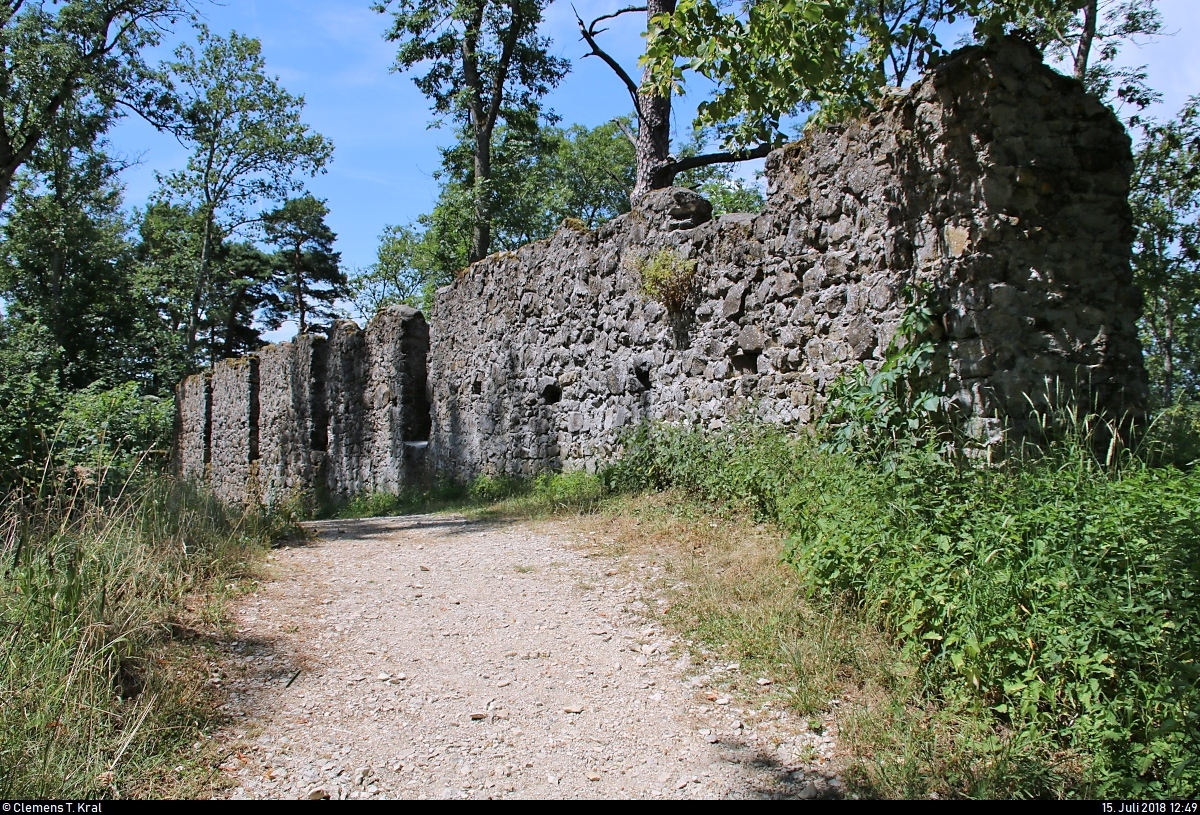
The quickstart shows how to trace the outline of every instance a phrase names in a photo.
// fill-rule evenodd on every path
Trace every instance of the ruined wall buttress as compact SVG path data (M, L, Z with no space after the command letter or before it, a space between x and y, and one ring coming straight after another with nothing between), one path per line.
M209 460L211 401L211 389L210 374L204 373L188 377L179 384L176 395L176 430L174 456L174 466L177 474L183 481L200 482L205 479Z
M325 447L323 366L326 340L310 335L299 335L293 341L264 348L259 352L259 475L264 503L272 505L291 500L303 500L311 491L322 468Z
M211 412L211 446L210 484L215 497L230 503L247 503L259 501L261 495L258 466L258 357L250 356L245 358L224 360L214 365L211 374L212 403Z

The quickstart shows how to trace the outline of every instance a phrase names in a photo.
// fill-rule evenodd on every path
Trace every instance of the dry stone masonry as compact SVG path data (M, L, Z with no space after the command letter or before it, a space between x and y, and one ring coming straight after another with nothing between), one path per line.
M428 331L422 314L404 305L384 310L365 330L348 321L336 324L328 339L302 334L290 342L267 347L249 358L220 361L207 373L190 377L179 386L176 461L181 475L188 480L207 481L220 499L233 503L280 503L314 497L340 500L362 493L399 490L424 463L424 445L428 437L429 413L426 383Z
M633 210L592 232L566 223L551 239L483 259L438 293L428 329L415 311L391 311L363 330L346 322L287 376L275 360L299 352L268 349L259 358L259 439L264 473L286 457L295 476L266 477L264 497L270 501L275 477L285 490L311 482L338 496L398 487L416 472L411 442L428 438L432 470L464 480L480 473L526 475L547 469L593 469L617 456L624 433L648 419L718 428L747 410L764 420L800 426L816 418L831 382L859 364L878 370L912 287L931 292L939 317L933 333L948 391L959 414L984 426L1006 419L1020 427L1033 405L1070 396L1116 414L1144 411L1147 389L1136 328L1142 301L1130 274L1131 217L1127 199L1132 163L1129 137L1117 119L1076 82L1044 67L1035 49L1014 39L961 50L910 89L892 91L863 120L813 133L767 158L768 200L763 213L712 217L708 201L682 188L651 192ZM181 385L180 467L193 475L202 459L201 379ZM218 456L217 434L233 427L218 399L226 374L213 370L211 483L225 484L254 444L240 440L236 457ZM668 308L643 292L647 270L664 268L692 281L681 307ZM275 375L289 381L296 416L286 419L260 395ZM302 423L306 431L267 432L270 421ZM250 398L237 416L256 410Z

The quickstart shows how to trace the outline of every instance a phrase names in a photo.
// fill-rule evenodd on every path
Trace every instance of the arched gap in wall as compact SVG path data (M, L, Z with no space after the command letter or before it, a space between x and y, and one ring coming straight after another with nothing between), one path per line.
M212 390L211 374L206 373L203 376L204 400L203 456L202 460L205 465L211 464L212 439L213 388Z
M650 367L649 363L645 362L641 362L634 366L634 374L641 386L643 391L649 390L651 386Z
M401 384L401 401L405 408L403 438L404 442L429 442L432 423L432 405L428 385L428 359L429 337L428 326L419 314L407 324L401 348L404 356L404 374Z
M549 383L543 388L541 396L545 404L550 405L560 402L562 398L562 387L557 383Z
M312 382L309 393L310 405L310 416L311 450L319 452L327 452L329 433L329 413L327 409L326 386L328 344L323 340L319 342L314 341L311 364Z

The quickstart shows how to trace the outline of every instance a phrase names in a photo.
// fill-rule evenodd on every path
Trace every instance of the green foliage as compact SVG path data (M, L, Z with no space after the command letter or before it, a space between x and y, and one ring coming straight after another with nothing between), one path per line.
M202 326L218 324L208 313L212 297L212 267L222 240L258 219L257 205L281 201L303 186L298 176L320 173L332 157L333 145L301 120L304 98L291 95L266 73L259 41L232 33L225 39L199 27L199 52L188 44L180 45L158 76L154 90L162 102L153 118L158 127L173 134L190 153L186 168L161 177L160 201L186 213L200 232L192 243L197 253L187 277L172 287L185 298L173 308L186 316L182 327L189 366L195 366Z
M134 467L143 465L148 469L157 469L165 465L173 430L174 414L173 400L139 394L137 383L130 382L108 390L99 383L66 395L61 413L55 448L56 455L67 465L86 466L95 479L107 478L122 483Z
M256 512L240 517L209 497L187 491L163 479L155 479L115 500L101 503L65 481L39 495L13 495L0 508L0 649L4 657L0 668L0 797L31 799L87 798L134 794L138 784L185 759L200 731L216 724L215 705L204 690L206 677L171 648L173 632L188 631L186 600L217 601L232 580L247 576L252 562L272 540L292 530L289 520ZM219 606L214 606L205 626L222 622Z
M1152 460L1188 469L1200 464L1200 405L1189 401L1180 401L1170 407L1159 412L1148 427L1143 445Z
M853 31L847 23L850 3L809 0L750 3L742 14L709 0L681 0L673 12L654 16L649 21L645 56L648 81L661 93L684 90L684 69L690 69L717 85L713 98L700 104L696 124L714 126L730 144L743 145L780 140L781 119L799 109L838 97L866 99L867 87L863 61L846 50Z
M675 185L693 189L707 198L712 205L714 217L729 213L759 213L765 204L765 197L758 183L753 183L735 176L731 164L711 164L706 166L685 171L675 178ZM692 140L678 151L681 158L698 155L704 152L705 142L711 135L711 129L702 128L694 131ZM761 181L761 171L757 174Z
M717 85L711 99L700 104L696 125L715 127L729 146L778 141L785 118L816 107L815 123L849 116L870 105L882 85L903 86L912 73L932 66L948 52L938 35L963 20L970 22L975 41L1019 29L1056 55L1070 57L1082 79L1104 99L1115 93L1118 101L1142 108L1156 97L1144 84L1145 69L1117 69L1113 64L1121 43L1137 34L1156 33L1162 26L1151 0L1111 4L1096 28L1094 41L1100 58L1088 63L1092 40L1080 47L1085 24L1083 0L946 0L937 3L896 0L772 0L735 7L713 0L680 0L673 12L654 15L649 22L645 57L649 84L662 94L683 90L688 69Z
M571 63L549 53L550 41L538 32L547 0L511 0L503 3L492 0L380 0L372 6L381 13L393 13L387 39L398 43L395 71L411 70L419 65L429 70L413 82L433 103L435 113L450 116L469 133L473 169L469 182L471 223L468 262L480 260L490 252L493 215L501 212L492 192L493 137L501 120L515 131L535 131L542 97L563 78Z
M929 334L936 326L934 304L927 293L915 290L890 342L882 366L873 376L860 367L836 380L830 390L829 399L819 419L818 427L828 435L827 445L838 452L864 454L873 460L886 460L892 451L922 447L943 441L949 430L943 379L933 375L936 362L936 345Z
M492 249L512 251L527 243L549 237L567 219L577 219L590 229L629 209L629 195L633 185L634 152L631 142L621 133L627 122L622 119L590 129L577 125L565 130L546 125L532 130L499 126L493 141L493 169L488 188L494 206L490 224ZM407 225L386 227L381 235L375 263L351 278L351 297L358 312L367 318L391 303L406 303L429 312L436 289L449 283L469 263L473 217L474 141L465 132L457 144L443 151L443 166L435 175L442 185L434 210Z
M1160 405L1169 405L1181 398L1192 401L1200 399L1200 97L1192 97L1182 111L1172 120L1164 124L1150 122L1144 126L1144 138L1135 156L1135 176L1130 200L1138 230L1134 247L1135 278L1145 295L1145 312L1141 325L1146 353L1145 361Z
M424 309L427 315L438 283L448 282L438 273L436 261L425 253L434 236L427 236L412 226L386 225L379 239L375 263L351 276L348 286L349 297L359 315L369 322L380 311L394 304L404 304Z
M572 511L589 510L595 507L607 492L599 477L582 472L562 473L547 472L531 478L480 475L468 484L440 481L432 485L407 488L398 494L382 492L356 497L342 506L328 508L325 514L345 518L377 517L449 510L462 510L488 514L517 512L525 514L552 513L565 510Z
M0 490L6 489L15 481L37 479L45 463L48 440L52 438L60 406L61 393L57 384L57 375L60 365L60 350L56 346L52 335L40 322L16 320L0 316Z
M50 331L52 344L61 350L56 383L67 389L84 387L97 380L122 381L131 377L144 382L152 377L153 363L148 359L146 339L156 319L140 287L128 220L122 210L122 191L115 178L123 167L106 155L103 132L111 120L106 111L69 103L18 175L13 189L8 216L0 227L0 292L10 319L38 323Z
M639 261L636 270L641 280L641 289L644 294L663 304L671 313L676 314L682 312L694 290L694 282L697 269L697 261L680 258L673 250L664 249Z
M307 194L301 197L288 200L279 208L263 215L263 225L266 242L276 248L272 281L274 296L269 299L263 321L268 330L277 329L286 319L295 318L301 334L312 328L321 329L327 327L334 317L333 304L346 293L346 276L340 266L340 254L332 249L337 237L324 221L330 212L325 202Z
M178 0L67 0L50 4L7 0L0 8L0 89L0 207L5 203L17 172L35 154L45 137L84 106L98 111L104 120L116 115L117 98L134 96L145 71L141 51L158 43L164 26L184 15L189 5Z
M469 490L450 481L440 481L432 485L407 488L399 494L381 492L355 497L342 506L327 507L319 514L326 516L349 518L382 517L436 511L460 505L469 498Z
M679 487L709 500L742 506L790 531L787 555L813 593L854 602L869 622L881 625L921 663L925 693L988 723L992 731L1012 731L1047 755L1062 751L1081 768L1076 794L1192 797L1200 787L1200 693L1196 665L1200 639L1190 624L1199 609L1194 586L1200 574L1200 477L1171 467L1157 468L1127 457L1120 467L1104 467L1093 456L1094 438L1067 439L1038 458L993 465L957 466L919 446L900 453L890 469L836 452L815 439L743 422L715 434L662 426L643 430L627 444L625 456L604 478L612 489Z

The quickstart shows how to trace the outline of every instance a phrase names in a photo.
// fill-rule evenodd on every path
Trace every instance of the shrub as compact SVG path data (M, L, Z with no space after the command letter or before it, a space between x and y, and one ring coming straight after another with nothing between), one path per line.
M697 266L696 261L682 259L674 252L668 249L664 249L639 262L638 268L643 294L661 303L672 313L679 313L683 310L692 293Z
M645 428L628 443L625 457L604 476L613 489L681 487L705 498L746 507L790 532L784 553L814 594L855 605L869 622L880 625L921 662L929 698L971 707L997 731L1016 732L1025 744L1043 744L1047 753L1066 751L1080 763L1085 793L1190 797L1200 789L1200 634L1192 623L1200 612L1200 473L1149 465L1126 456L1117 467L1097 462L1091 439L1067 438L1038 458L1014 459L1000 466L946 461L930 446L892 452L886 464L837 452L809 437L789 438L779 429L743 423L714 434L669 427Z

